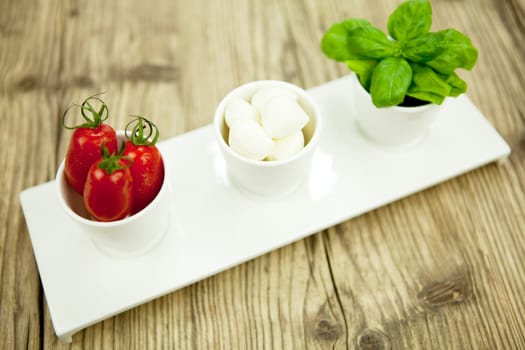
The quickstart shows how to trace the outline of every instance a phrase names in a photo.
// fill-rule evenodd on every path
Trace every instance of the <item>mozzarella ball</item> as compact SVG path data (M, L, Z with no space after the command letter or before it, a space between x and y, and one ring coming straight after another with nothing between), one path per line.
M226 108L225 113L225 118L226 124L230 127L235 123L240 120L245 120L250 119L258 121L258 113L256 109L248 102L240 98L233 98L230 102Z
M294 134L286 137L274 140L274 145L272 150L266 159L271 161L280 160L284 160L290 158L299 152L303 149L305 144L304 135L302 131L299 131Z
M230 129L229 136L229 144L233 151L240 155L252 160L264 160L273 149L273 140L265 133L260 124L253 120L247 119L249 120L244 120L234 123Z
M276 87L267 87L269 88L264 88L255 93L251 99L251 103L257 110L261 111L266 104L269 100L271 98L275 96L288 96L296 101L299 97L293 92L288 89Z
M309 117L296 100L286 95L280 95L270 98L261 110L261 122L262 126L268 135L272 138L281 138L292 135L301 130L309 121Z

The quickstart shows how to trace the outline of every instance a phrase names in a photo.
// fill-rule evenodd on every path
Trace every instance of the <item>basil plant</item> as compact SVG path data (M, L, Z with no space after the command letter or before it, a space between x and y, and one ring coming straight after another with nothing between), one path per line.
M471 70L477 61L478 52L467 36L454 29L447 29L435 32L430 31L432 20L432 9L428 0L411 0L403 2L388 18L388 37L384 32L370 24L367 20L352 18L332 25L322 38L321 47L324 54L331 59L345 63L349 69L356 73L362 86L370 93L375 107L385 107L399 105L413 105L429 103L441 104L447 96L456 97L466 92L467 84L454 71L459 68Z

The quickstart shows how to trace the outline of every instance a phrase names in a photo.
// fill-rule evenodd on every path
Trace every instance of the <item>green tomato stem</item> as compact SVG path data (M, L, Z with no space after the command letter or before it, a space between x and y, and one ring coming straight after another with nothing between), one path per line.
M103 142L101 148L101 153L103 160L98 164L98 168L102 169L106 171L108 175L111 175L114 171L118 170L122 170L130 167L133 163L133 158L122 155L124 151L125 147L125 143L123 143L118 153L114 154L111 154ZM120 162L123 160L125 162Z
M154 146L157 142L159 138L159 131L156 125L152 122L142 116L134 115L131 116L136 118L134 119L127 124L125 128L125 133L126 137L130 140L133 145Z
M61 120L63 127L67 129L72 130L80 128L95 128L101 125L104 121L108 119L109 115L109 111L107 106L105 102L97 96L103 94L103 92L96 94L91 96L84 100L81 105L73 104L66 109L63 114ZM66 117L70 110L75 107L79 107L81 112L82 116L86 122L81 124L70 126L66 124ZM101 105L98 111L95 109L90 101L94 101Z

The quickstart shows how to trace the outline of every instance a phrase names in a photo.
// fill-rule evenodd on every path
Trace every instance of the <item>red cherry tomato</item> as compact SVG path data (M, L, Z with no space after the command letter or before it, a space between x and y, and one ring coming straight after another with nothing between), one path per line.
M148 205L157 195L162 185L164 177L164 167L161 155L156 146L152 146L134 145L131 141L127 141L123 155L129 157L134 161L130 169L131 175L133 179L133 188L134 196L133 212L138 212Z
M142 117L138 117L135 120L129 123L126 129L134 122L135 126L129 135L130 140L126 142L123 155L133 160L130 170L133 181L133 212L135 213L146 207L156 196L160 190L164 179L164 166L161 154L155 144L158 139L158 130L154 124ZM143 134L146 128L151 132L147 135ZM156 135L151 139L153 132Z
M69 146L66 154L64 171L66 179L71 186L78 192L82 194L87 175L90 168L93 163L100 158L100 153L101 145L105 144L111 154L117 152L117 138L115 130L107 124L102 122L108 117L108 110L106 104L95 95L85 100L79 107L86 123L79 125L70 127L65 125L65 117L67 113L74 105L67 109L63 116L62 122L65 128L75 130L70 140ZM100 107L97 111L93 106L92 102L100 103ZM91 117L87 116L91 113Z
M110 126L105 123L95 128L80 128L76 129L71 138L65 161L65 176L70 185L79 193L83 193L84 186L88 172L92 164L100 158L100 148L102 144L105 144L109 151L113 153L117 151L117 139L115 130Z
M133 199L133 181L129 167L130 163L123 160L120 155L112 155L108 157L107 148L103 153L103 158L92 164L89 170L84 189L83 196L84 204L87 210L92 216L96 220L105 222L119 220L124 218L132 213Z

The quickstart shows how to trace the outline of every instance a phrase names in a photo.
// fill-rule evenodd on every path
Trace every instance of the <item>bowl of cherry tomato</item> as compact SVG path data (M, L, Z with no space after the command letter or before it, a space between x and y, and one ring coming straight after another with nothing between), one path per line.
M121 131L116 131L105 122L108 114L106 104L96 95L85 100L79 107L86 123L65 128L74 129L65 158L61 163L56 174L56 184L59 202L66 213L84 233L88 235L96 246L102 251L113 256L130 257L144 254L160 242L169 225L170 196L167 170L161 154L155 145L158 139L158 130L154 124L145 118L138 116ZM65 118L69 108L62 117L65 126Z

